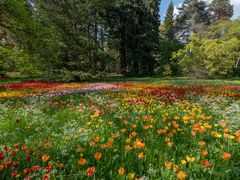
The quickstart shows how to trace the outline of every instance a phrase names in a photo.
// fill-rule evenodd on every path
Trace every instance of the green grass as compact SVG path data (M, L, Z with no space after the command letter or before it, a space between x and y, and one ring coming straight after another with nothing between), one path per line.
M201 79L186 77L171 77L165 78L156 76L154 77L125 77L117 75L116 76L110 75L108 76L107 76L101 80L92 81L86 82L84 83L104 82L140 82L156 84L161 83L165 84L180 85L203 85L212 86L231 85L240 85L240 79L238 78L233 78L213 79ZM0 85L6 85L12 83L16 83L41 81L41 79L37 78L30 79L28 78L12 78L12 79L5 81L0 81Z
M240 85L240 79L238 78L232 78L214 79L201 79L186 77L170 77L166 78L158 77L138 77L140 78L134 77L136 78L130 77L112 76L111 76L102 81L111 82L136 82L155 83L163 83L177 85L204 85L213 86L218 85L216 86L223 85Z

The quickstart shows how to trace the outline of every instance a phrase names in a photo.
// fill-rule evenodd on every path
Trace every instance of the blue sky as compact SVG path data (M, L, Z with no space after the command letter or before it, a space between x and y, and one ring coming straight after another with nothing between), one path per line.
M165 20L164 19L165 14L169 5L171 1L172 0L162 0L161 3L160 9L161 17L161 21ZM174 5L177 6L183 2L183 0L173 0Z
M165 20L164 19L164 17L170 2L172 1L170 0L162 0L161 3L160 11L161 13L161 21ZM232 18L235 18L240 16L240 0L231 0L231 1L234 6L234 17ZM177 7L184 1L182 0L173 0L174 6ZM210 1L212 0L208 0L206 1Z

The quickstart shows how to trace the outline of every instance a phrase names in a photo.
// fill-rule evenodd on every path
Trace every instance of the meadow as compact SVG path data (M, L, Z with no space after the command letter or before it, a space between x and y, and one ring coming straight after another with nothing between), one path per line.
M240 179L240 80L219 80L173 79L147 78L145 79L132 79L94 83L72 83L24 82L18 80L0 79L0 179L117 179L121 180L126 179L146 180L159 179L177 179L181 180L188 179Z

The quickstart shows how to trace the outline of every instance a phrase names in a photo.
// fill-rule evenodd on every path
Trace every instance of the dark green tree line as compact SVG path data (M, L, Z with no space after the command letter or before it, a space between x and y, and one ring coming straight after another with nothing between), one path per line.
M155 61L154 56L158 46L159 14L159 10L160 0L154 0L149 1L143 0L138 0L130 1L116 0L112 1L108 0L74 0L70 1L66 0L57 1L41 0L34 0L30 1L24 0L3 0L1 3L1 19L0 26L9 32L13 41L14 48L9 48L10 53L15 48L19 49L29 56L36 60L43 71L64 69L68 71L73 71L94 74L97 72L119 72L125 75L153 75ZM36 61L32 64L36 65Z

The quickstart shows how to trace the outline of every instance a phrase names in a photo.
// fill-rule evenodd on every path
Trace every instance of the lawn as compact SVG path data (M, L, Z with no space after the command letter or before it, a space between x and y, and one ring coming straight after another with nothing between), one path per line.
M24 179L138 179L144 180L151 179L240 179L240 80L201 80L186 78L167 79L155 78L141 78L129 79L119 78L114 81L109 78L107 82L95 83L71 83L21 82L21 80L0 79L0 179L9 179L13 178Z

